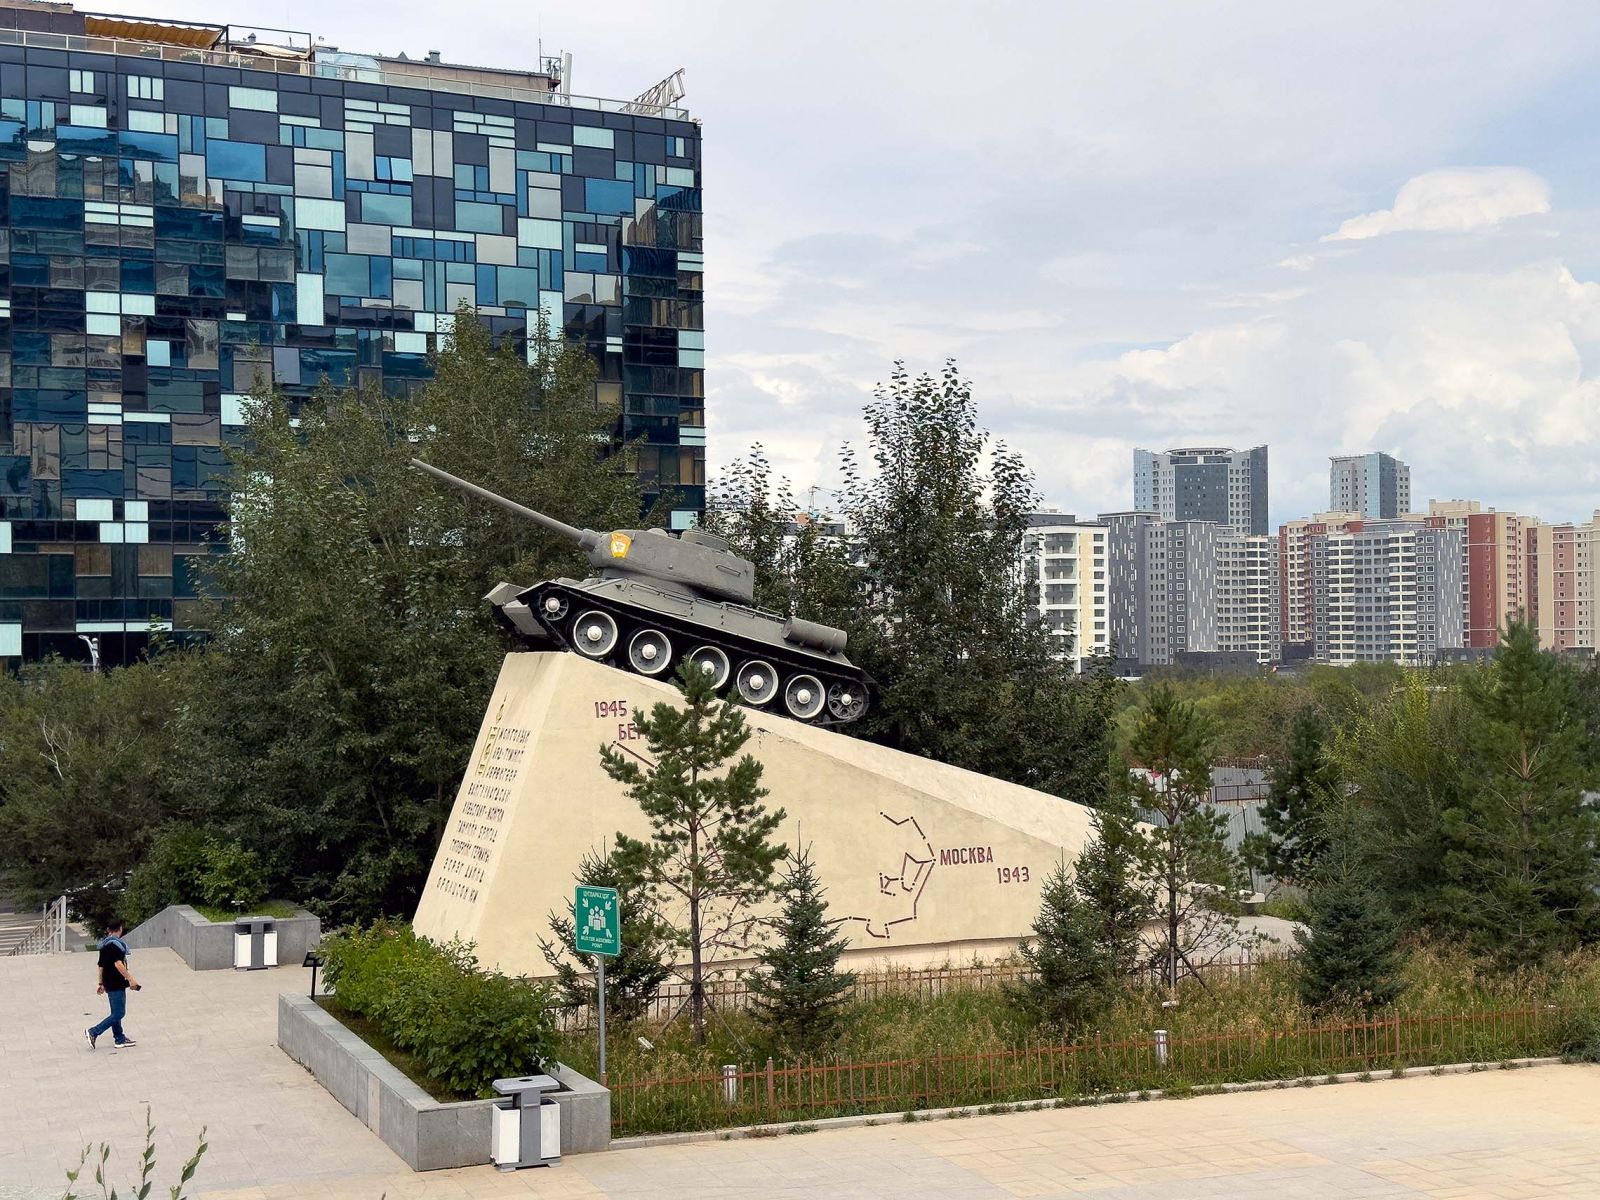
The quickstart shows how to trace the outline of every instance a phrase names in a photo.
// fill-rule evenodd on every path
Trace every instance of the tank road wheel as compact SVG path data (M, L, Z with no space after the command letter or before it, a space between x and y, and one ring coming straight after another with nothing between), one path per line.
M771 701L777 693L779 680L776 672L769 663L759 660L750 660L740 665L736 677L736 687L741 700L748 705L761 706Z
M830 715L840 722L854 721L864 715L867 707L867 691L864 685L858 684L835 684L829 687L827 695L827 704Z
M616 622L609 614L596 610L589 610L578 617L572 628L572 645L577 652L592 659L604 659L615 647L620 637Z
M784 704L790 715L802 721L809 721L821 713L826 699L826 694L820 681L814 675L800 674L791 678L784 690Z
M652 628L643 628L633 635L628 646L628 660L633 669L642 675L653 676L660 675L671 666L671 643L664 633Z
M549 593L539 602L539 609L542 616L548 621L553 623L558 622L566 616L570 609L570 604L566 598L556 593Z
M726 683L731 672L731 665L727 654L719 648L711 645L703 645L692 651L690 658L692 662L711 676L713 688L720 690Z

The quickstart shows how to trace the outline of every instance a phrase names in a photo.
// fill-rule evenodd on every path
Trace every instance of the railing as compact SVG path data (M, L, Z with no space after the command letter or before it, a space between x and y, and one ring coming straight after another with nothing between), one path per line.
M673 105L653 105L636 100L606 99L449 77L421 71L408 71L387 66L359 66L347 63L320 62L301 57L281 57L170 45L125 38L0 29L0 44L119 55L267 72L367 82L595 111L649 115L687 121L688 110Z
M67 948L66 928L67 916L67 901L64 895L44 907L40 921L8 952L9 956L48 954L65 952Z
M1575 1013L1549 1005L1506 1011L1488 1011L1171 1038L1162 1035L1125 1041L1086 1040L1061 1044L1031 1043L1013 1049L967 1054L944 1053L875 1062L812 1062L778 1065L772 1059L753 1069L733 1063L714 1074L660 1078L610 1073L613 1131L628 1134L806 1120L840 1115L1081 1098L1120 1093L1270 1079L1310 1079L1341 1072L1374 1071L1457 1062L1490 1063L1517 1057L1553 1055L1562 1051Z

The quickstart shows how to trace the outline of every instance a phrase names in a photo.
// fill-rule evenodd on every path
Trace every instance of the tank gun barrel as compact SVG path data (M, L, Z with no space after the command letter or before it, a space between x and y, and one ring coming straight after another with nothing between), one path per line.
M411 465L462 491L507 510L513 514L540 526L573 542L588 552L604 544L604 536L592 530L582 529L567 524L451 474L417 458L410 458Z

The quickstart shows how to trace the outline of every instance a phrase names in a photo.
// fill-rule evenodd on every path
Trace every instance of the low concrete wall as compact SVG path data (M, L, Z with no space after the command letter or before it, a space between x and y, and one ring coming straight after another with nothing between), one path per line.
M278 1005L278 1045L306 1069L334 1096L414 1170L421 1171L487 1164L489 1160L491 1100L444 1103L436 1101L307 995L282 993ZM547 1071L564 1086L553 1098L561 1107L561 1152L567 1154L604 1150L610 1145L610 1091L559 1064Z
M212 922L190 906L174 905L164 909L126 934L124 939L130 949L170 947L194 970L232 969L234 959L234 927L232 922ZM321 926L318 918L302 910L296 917L276 919L278 964L299 967L307 952L320 942Z

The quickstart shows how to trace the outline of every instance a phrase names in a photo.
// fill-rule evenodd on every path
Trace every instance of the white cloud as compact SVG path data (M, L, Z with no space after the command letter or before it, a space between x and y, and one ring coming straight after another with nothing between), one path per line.
M1316 258L1310 254L1303 253L1289 256L1279 261L1276 265L1281 268L1299 271L1309 271L1315 264Z
M1453 168L1430 171L1410 178L1397 193L1393 207L1345 220L1336 233L1325 236L1322 241L1359 240L1405 231L1440 231L1461 232L1494 226L1514 217L1545 213L1550 210L1548 183L1534 172L1518 167L1490 167L1486 168ZM1280 265L1293 265L1294 259Z

